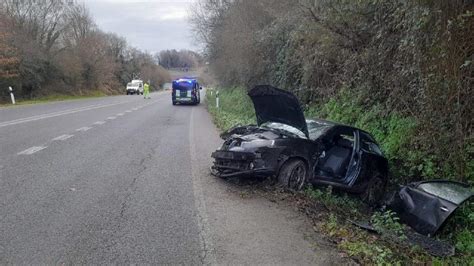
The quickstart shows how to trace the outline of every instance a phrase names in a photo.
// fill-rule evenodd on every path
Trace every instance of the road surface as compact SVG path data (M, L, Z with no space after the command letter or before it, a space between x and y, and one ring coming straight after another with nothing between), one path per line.
M146 100L139 96L119 96L5 108L0 108L0 264L56 264L69 263L80 264L127 263L172 264L279 264L283 265L340 264L341 260L337 252L311 230L311 225L296 211L259 197L244 198L229 189L230 184L209 175L210 153L222 143L204 106L173 106L168 92L152 93L152 99Z

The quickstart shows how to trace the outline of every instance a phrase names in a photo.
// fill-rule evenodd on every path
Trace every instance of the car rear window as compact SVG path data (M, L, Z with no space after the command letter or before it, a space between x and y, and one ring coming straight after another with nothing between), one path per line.
M184 82L181 82L173 84L173 89L184 90L188 90L193 88L193 84L192 83Z

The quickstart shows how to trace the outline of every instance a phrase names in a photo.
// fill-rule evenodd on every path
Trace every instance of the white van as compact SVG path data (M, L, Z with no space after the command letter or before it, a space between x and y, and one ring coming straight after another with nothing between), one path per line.
M143 95L143 81L141 80L132 80L131 82L127 84L127 86L126 91L127 95L132 94Z

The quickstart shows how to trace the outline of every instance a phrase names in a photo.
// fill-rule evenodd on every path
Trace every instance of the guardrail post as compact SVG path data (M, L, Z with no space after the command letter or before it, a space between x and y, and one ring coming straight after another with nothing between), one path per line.
M216 94L216 107L218 110L219 106L219 92L217 89Z
M9 90L11 98L12 104L16 104L14 96L12 87L10 85Z

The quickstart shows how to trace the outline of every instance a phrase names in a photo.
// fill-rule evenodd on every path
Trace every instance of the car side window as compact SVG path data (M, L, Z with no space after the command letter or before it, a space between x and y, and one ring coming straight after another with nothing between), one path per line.
M377 144L364 140L363 139L361 143L362 145L362 149L366 150L366 151L375 153L381 155L382 155L382 153L380 149Z
M373 138L369 138L365 133L362 133L361 136L361 148L369 152L375 153L381 155L382 155L382 152L379 146L375 143L374 142Z

